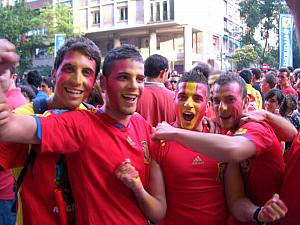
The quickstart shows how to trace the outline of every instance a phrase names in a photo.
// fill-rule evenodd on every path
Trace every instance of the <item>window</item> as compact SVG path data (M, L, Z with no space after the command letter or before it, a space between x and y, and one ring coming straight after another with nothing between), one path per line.
M168 20L168 8L167 1L164 1L163 4L163 20Z
M100 24L100 10L95 10L97 11L92 11L93 23L93 24L97 25L95 24Z
M128 19L128 7L124 7L120 8L120 21L127 21Z
M160 21L160 2L156 2L156 21Z

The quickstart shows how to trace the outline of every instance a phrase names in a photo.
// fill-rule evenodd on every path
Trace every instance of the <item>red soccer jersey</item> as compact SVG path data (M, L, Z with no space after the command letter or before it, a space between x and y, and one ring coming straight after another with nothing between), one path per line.
M281 144L276 136L272 127L267 122L250 122L245 124L239 129L236 131L234 135L241 135L255 143L256 147L256 155L253 157L242 162L241 167L243 174L246 196L255 204L259 206L263 206L275 193L279 193L281 186L283 177L284 167ZM241 223L231 217L228 224L240 224L255 225L255 222Z
M223 177L226 164L218 162L188 148L176 142L163 142L160 149L153 152L153 159L155 159L162 169L164 175L167 200L167 210L165 219L159 224L164 225L181 225L194 224L217 225L225 224L228 217L228 214L224 197L224 192Z
M151 126L138 114L132 114L128 127L124 127L104 113L100 112L78 111L68 112L58 116L44 117L39 117L40 126L38 129L41 135L41 152L48 152L65 153L67 159L69 176L76 204L76 225L94 225L103 224L105 225L134 224L138 225L147 224L147 220L140 210L133 194L123 183L116 178L114 171L124 159L129 158L134 167L138 170L143 184L147 187L149 172L150 155L149 152L151 141L150 134L152 130Z
M296 90L291 86L288 87L284 89L282 89L282 91L284 95L291 94L295 96L296 97L298 97L298 94Z
M24 225L40 225L41 221L43 221L43 225L57 225L59 218L59 212L55 198L54 190L56 188L54 180L55 174L55 165L61 156L57 154L52 154L47 153L43 154L37 154L34 161L28 168L21 186L21 190L18 205L22 209L20 214L18 216L18 221ZM24 166L28 157L28 145L22 144L14 144L9 143L0 145L0 165L2 169L6 169L20 167ZM75 204L65 206L68 215L69 221L75 221Z
M174 92L169 90L164 87L162 83L158 83L162 86L155 85L151 85L146 82L144 91L142 95L139 99L136 111L142 115L151 125L155 127L160 122L165 121L171 123L175 121L176 117L174 106Z
M300 224L300 210L299 206L300 198L300 171L299 167L300 161L300 131L295 138L291 147L290 151L286 165L283 183L280 197L284 201L288 208L288 211L286 215L280 222L281 225L293 225Z

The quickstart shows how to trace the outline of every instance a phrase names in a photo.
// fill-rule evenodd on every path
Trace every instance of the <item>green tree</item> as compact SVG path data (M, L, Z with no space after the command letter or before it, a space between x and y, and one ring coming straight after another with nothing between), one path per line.
M66 38L82 36L83 34L78 27L73 26L73 10L69 7L64 4L51 4L44 8L41 8L39 17L36 18L37 22L40 28L43 28L43 35L40 36L40 44L48 48L47 54L52 55L54 54L54 38L55 34L66 34Z
M30 35L29 32L37 27L37 23L31 20L38 16L38 12L25 7L25 1L16 1L15 6L5 6L7 7L0 6L0 17L2 22L0 24L0 37L7 39L11 42L16 45L17 51L21 58L19 65L19 72L23 73L22 72L32 64L32 56L31 51L34 44L33 35Z
M244 0L240 2L241 16L245 18L245 22L247 26L245 34L242 36L241 41L242 45L248 45L250 44L258 48L261 46L262 51L258 51L260 58L260 63L274 64L274 58L275 60L279 53L268 47L269 35L271 30L274 30L278 35L278 26L279 14L286 11L286 7L284 7L281 0ZM261 36L261 40L265 40L262 47L254 38L254 34L255 30L259 27L259 24L261 28L260 32Z
M54 49L54 34L58 34L65 33L67 38L84 35L73 25L73 13L72 9L61 3L61 4L50 5L39 10L33 10L26 7L24 0L16 1L15 6L8 6L4 7L0 5L0 16L2 23L0 23L0 38L3 38L7 39L16 45L17 51L21 58L18 68L18 72L22 73L26 70L32 67L32 63L33 53L36 48L43 47L48 47L48 52L46 53L53 55Z
M235 64L236 68L239 70L243 69L244 68L249 68L250 66L250 64L254 64L258 62L258 55L256 51L254 49L252 45L245 45L245 46L241 48L236 50L229 60L231 63Z

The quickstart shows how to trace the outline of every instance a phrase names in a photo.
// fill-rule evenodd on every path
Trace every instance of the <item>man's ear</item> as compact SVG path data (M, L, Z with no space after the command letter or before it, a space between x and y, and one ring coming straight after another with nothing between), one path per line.
M100 81L100 86L101 90L105 92L107 89L107 79L104 75L100 75L99 79Z
M56 81L56 71L57 70L53 69L51 71L51 76L54 82Z
M11 78L12 78L15 83L17 79L17 74L15 73L13 74L12 74Z
M208 110L212 105L212 104L211 100L208 100L206 104L205 111L205 115L207 115Z
M246 112L248 111L248 107L249 101L250 100L248 95L246 95L246 96L243 100L243 111Z

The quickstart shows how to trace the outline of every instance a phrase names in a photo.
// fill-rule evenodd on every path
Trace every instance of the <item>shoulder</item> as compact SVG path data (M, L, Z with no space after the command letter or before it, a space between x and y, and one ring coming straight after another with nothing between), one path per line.
M29 114L34 114L34 110L33 103L31 102L29 103L28 103L19 107L14 110L15 113L20 114L26 115Z

